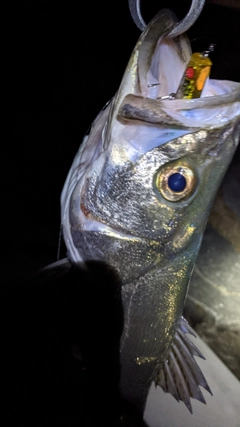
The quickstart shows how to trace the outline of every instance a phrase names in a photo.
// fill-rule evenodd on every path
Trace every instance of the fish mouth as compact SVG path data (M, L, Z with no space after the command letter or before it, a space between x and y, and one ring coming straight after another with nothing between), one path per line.
M162 9L150 23L142 34L131 59L121 86L117 100L118 106L117 117L119 121L138 121L161 125L167 125L185 128L222 127L231 120L234 120L239 113L240 91L240 83L222 80L207 79L200 98L186 99L162 99L173 93L177 93L181 81L191 57L191 49L189 41L185 35L175 38L168 38L167 35L178 21L175 15L169 9ZM132 83L127 85L127 79Z

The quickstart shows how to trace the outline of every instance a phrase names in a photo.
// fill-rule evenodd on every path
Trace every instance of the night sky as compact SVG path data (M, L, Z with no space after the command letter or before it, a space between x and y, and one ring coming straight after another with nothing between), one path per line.
M48 285L37 284L36 288L24 279L44 265L56 261L60 221L60 193L73 158L85 133L99 111L117 90L130 55L140 34L129 14L127 0L80 2L33 1L5 1L1 13L2 17L1 62L4 75L2 87L7 89L7 119L3 118L2 149L2 215L2 263L4 314L4 351L6 355L4 391L7 413L3 426L55 426L96 426L96 410L100 420L104 420L111 404L102 394L110 387L102 386L105 378L112 378L112 373L104 375L104 357L99 355L99 348L105 347L101 340L89 343L83 332L74 327L79 323L88 325L88 317L96 308L89 299L88 290L84 295L88 308L87 312L83 312L83 303L77 303L79 296L74 276L70 293L65 281ZM201 16L189 33L193 51L203 51L212 43L216 43L216 50L211 56L213 64L211 77L240 81L240 11L207 4ZM189 1L168 1L166 5L163 1L143 2L143 16L148 23L161 6L171 7L181 19L189 7ZM90 362L97 370L89 378L85 373L85 364L72 356L77 334L84 334L83 338L94 354ZM98 385L86 394L84 390L89 388L89 383ZM240 164L239 148L233 162ZM82 278L87 282L94 283L94 279ZM62 244L61 255L65 257L65 250ZM107 326L107 314L102 323Z

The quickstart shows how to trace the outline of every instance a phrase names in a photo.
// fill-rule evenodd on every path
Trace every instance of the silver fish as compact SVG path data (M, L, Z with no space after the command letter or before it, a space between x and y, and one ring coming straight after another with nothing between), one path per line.
M124 313L124 325L121 341L121 374L120 387L122 395L143 412L148 391L152 381L179 400L183 400L191 412L191 396L205 403L199 385L211 391L193 356L201 354L185 333L192 333L182 314L191 275L208 217L216 192L237 147L240 131L240 84L228 81L208 80L200 99L160 99L171 93L176 93L191 54L189 43L186 37L182 36L173 39L166 37L177 21L171 10L165 9L158 13L142 34L132 54L117 94L94 121L89 135L85 137L75 158L65 183L61 197L61 212L64 237L70 262L81 267L91 260L104 262L115 270L121 279L121 294Z

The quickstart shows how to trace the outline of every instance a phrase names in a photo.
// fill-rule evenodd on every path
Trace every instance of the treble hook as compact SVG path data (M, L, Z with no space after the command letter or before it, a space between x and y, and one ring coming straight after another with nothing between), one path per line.
M196 20L200 14L204 6L205 0L192 0L191 8L188 13L183 20L176 24L172 31L168 35L168 37L175 37L183 33L189 29L193 24ZM142 31L146 28L146 24L142 17L140 9L140 0L128 0L130 12L134 22L138 28Z

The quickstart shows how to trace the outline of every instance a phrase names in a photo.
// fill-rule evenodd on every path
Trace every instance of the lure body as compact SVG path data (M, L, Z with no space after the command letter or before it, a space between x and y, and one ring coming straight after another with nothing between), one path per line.
M185 72L176 97L182 99L180 98L189 99L196 98L200 98L206 81L209 76L212 63L209 57L204 55L200 53L193 53L190 60Z
M215 194L236 149L239 137L240 101L240 84L232 82L208 80L200 99L160 100L163 95L176 92L191 56L189 44L185 37L171 39L166 37L176 22L175 16L165 8L151 22L142 34L132 54L119 90L113 99L94 121L90 133L84 140L76 156L67 178L61 197L62 220L64 237L71 263L81 266L91 260L104 262L116 271L121 280L121 293L124 315L124 324L120 349L121 372L120 388L123 396L143 412L151 381L157 383L166 391L171 392L177 400L183 400L191 411L190 396L204 401L199 385L209 390L207 383L196 363L193 356L201 355L185 334L190 331L182 316L189 281ZM176 177L182 182L179 188L173 182Z

